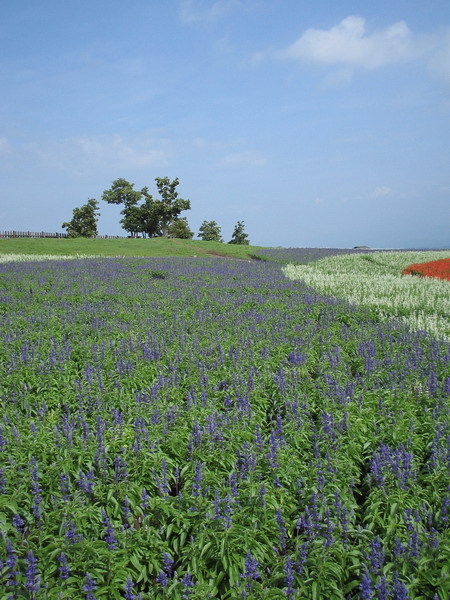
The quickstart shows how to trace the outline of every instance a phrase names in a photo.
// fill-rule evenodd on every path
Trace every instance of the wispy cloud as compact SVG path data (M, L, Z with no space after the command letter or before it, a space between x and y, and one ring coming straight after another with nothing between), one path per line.
M295 42L279 53L279 56L296 60L327 65L344 65L369 69L378 68L388 64L412 59L423 51L423 41L413 34L404 21L400 21L380 30L368 33L365 19L358 16L348 16L339 23L327 30L317 29L312 28L305 31Z
M377 187L374 191L369 194L369 197L374 199L379 198L386 197L392 195L393 191L390 187L384 186L379 186L381 187Z
M206 0L181 0L180 4L179 13L181 21L186 24L205 23L210 23L215 22L222 18L234 8L241 5L241 0L217 0L213 2Z
M329 73L325 81L326 86L337 87L349 83L352 79L354 71L358 69L375 70L389 65L405 63L422 63L433 77L446 84L450 84L450 28L446 27L427 33L414 33L403 20L379 29L370 31L364 18L360 16L350 15L328 29L310 28L303 32L298 39L284 49L256 53L254 58L257 62L270 57L287 60L294 60L300 63L336 68L336 71Z
M429 67L432 74L446 84L450 85L450 28L446 28L439 36L436 41L434 50L429 59Z
M0 156L5 157L11 156L13 153L13 148L8 139L4 136L0 136Z
M33 155L48 167L64 170L74 174L85 173L99 168L112 167L119 169L166 166L170 163L170 157L172 153L172 144L169 140L149 135L143 135L127 136L115 134L111 135L81 136L59 141L50 141L42 143L29 143L23 148L27 153Z
M268 162L267 157L259 153L251 151L246 151L242 152L232 153L225 156L220 162L220 166L227 167L260 167L266 165Z

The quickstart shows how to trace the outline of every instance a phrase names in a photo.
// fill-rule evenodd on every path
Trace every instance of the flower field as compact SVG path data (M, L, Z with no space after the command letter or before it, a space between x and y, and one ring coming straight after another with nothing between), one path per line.
M438 260L424 263L419 263L408 266L402 272L402 274L407 274L420 275L426 277L434 277L434 278L450 280L450 258L446 258Z
M427 333L411 331L401 320L383 320L374 308L354 305L285 276L278 262L195 258L91 258L80 260L4 262L0 265L0 562L0 599L96 600L209 599L446 600L450 593L450 517L449 452L450 344ZM445 285L449 283L417 278L418 283Z
M366 253L349 253L338 256L329 256L305 265L288 264L283 270L290 279L299 279L323 293L339 297L353 304L371 307L379 317L387 319L397 317L413 329L427 331L438 338L450 340L450 290L448 281L430 278L406 277L401 272L413 262L422 262L427 259L435 260L448 259L449 251L387 251Z

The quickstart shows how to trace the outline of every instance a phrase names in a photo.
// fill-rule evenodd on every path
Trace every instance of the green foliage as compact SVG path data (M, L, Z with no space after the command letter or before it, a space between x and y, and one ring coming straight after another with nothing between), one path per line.
M134 185L123 178L119 178L113 182L110 189L104 191L101 199L109 204L114 204L118 205L123 204L127 207L135 206L140 202L142 195L142 191L140 192L134 189Z
M123 228L133 236L141 233L145 236L152 237L160 235L167 236L170 224L177 218L182 211L190 209L190 201L178 197L176 188L180 184L178 179L171 180L167 177L154 179L161 198L155 200L146 186L139 191L135 190L133 184L122 178L113 181L111 188L103 192L102 199L110 204L123 204L121 224Z
M39 257L40 254L47 259L52 256L71 256L75 257L96 256L140 256L144 257L179 256L190 257L195 256L216 256L231 257L250 260L249 254L257 254L261 248L257 246L244 246L223 244L218 242L202 242L200 245L198 240L175 239L156 237L151 239L129 239L125 238L95 239L82 238L58 239L30 238L0 239L0 263L9 256L20 255L21 260L26 260L26 256Z
M242 245L249 245L248 234L244 230L244 221L238 221L234 229L231 240L227 243L231 244Z
M174 219L172 223L168 227L167 231L169 236L173 238L184 239L193 239L194 232L190 230L187 218L178 218Z
M62 223L62 228L66 229L69 237L73 238L80 237L90 238L95 237L98 233L97 229L98 213L98 202L94 199L89 199L86 204L73 210L73 217L71 221Z
M319 295L302 284L284 279L277 264L208 259L104 259L0 265L1 301L0 378L2 382L0 513L0 596L45 600L83 598L87 571L94 578L96 599L123 599L128 578L133 582L133 594L143 600L263 599L358 600L365 567L371 569L373 589L385 575L392 598L394 576L404 583L412 600L449 597L448 450L448 345L394 324L380 323L372 312ZM42 589L35 593L26 588L27 555L31 549L37 558ZM11 583L12 570L5 540L10 542L17 558L17 587ZM59 558L64 551L71 573L65 581L60 578ZM165 247L195 248L195 241L165 240ZM383 563L380 572L372 555L377 544L382 547ZM123 240L129 248L151 245L152 240ZM248 553L256 562L257 574L246 574ZM162 573L168 560L174 562L165 586ZM108 546L106 518L113 530L115 542ZM25 523L20 530L14 523L18 514ZM57 240L66 248L78 240ZM205 242L205 248L220 248L219 243ZM86 491L87 475L94 485Z
M178 177L171 181L168 177L160 178L159 177L155 179L157 188L161 198L162 199L157 201L157 212L159 216L162 232L164 236L168 236L168 227L171 222L178 217L181 212L190 209L190 201L179 197L176 189L179 184Z
M208 221L204 220L201 225L199 229L198 237L205 241L210 241L223 242L221 235L221 229L219 225L218 225L216 221Z

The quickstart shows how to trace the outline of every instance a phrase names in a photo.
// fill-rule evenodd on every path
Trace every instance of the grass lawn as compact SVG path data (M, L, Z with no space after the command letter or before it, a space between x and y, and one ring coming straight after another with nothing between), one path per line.
M251 259L261 247L257 246L236 245L217 242L208 242L200 240L169 239L165 238L137 239L122 238L112 239L62 238L58 239L34 238L16 238L12 239L0 239L0 254L74 255L78 254L102 256L133 256L152 257L175 256L185 257L202 256L214 256L247 259Z

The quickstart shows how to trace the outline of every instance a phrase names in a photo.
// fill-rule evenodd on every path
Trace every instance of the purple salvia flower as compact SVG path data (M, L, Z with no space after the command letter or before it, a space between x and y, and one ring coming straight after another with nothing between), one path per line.
M124 585L125 594L124 596L126 600L136 600L137 596L134 592L134 584L131 578L129 577L126 582L125 587Z
M303 574L309 551L309 543L310 542L306 541L299 547L298 552L298 556L296 564L296 569L298 574L301 575Z
M223 507L223 517L225 528L227 528L231 527L232 521L232 503L231 498L227 495L224 500Z
M288 362L292 365L296 366L300 366L304 364L307 358L305 354L303 354L300 352L295 352L293 351L289 353L288 358Z
M174 560L172 558L166 551L164 554L163 552L163 566L164 570L169 577L172 577L173 571Z
M440 514L440 519L443 523L447 523L449 521L450 503L450 494L446 494L443 499Z
M376 592L376 596L377 600L388 600L389 596L389 590L388 586L387 581L384 575L382 576L381 576L379 580L375 586Z
M6 479L4 473L4 469L0 469L0 494L6 494Z
M371 565L371 572L375 574L380 572L384 564L385 558L382 542L380 537L378 535L375 539L370 542L370 547L371 549L368 557L370 561Z
M32 551L30 550L27 555L26 562L26 568L25 573L26 581L25 586L29 592L30 598L35 598L37 593L40 588L40 578L37 566L38 562L34 555Z
M166 551L163 555L163 569L156 578L156 580L163 588L167 587L172 576L174 562L170 555Z
M368 572L366 567L362 576L360 585L360 589L362 600L371 600L373 596L373 591L371 579Z
M129 528L129 522L128 522L132 515L132 514L128 497L126 496L123 503L122 508L122 515L124 523L124 528Z
M264 484L262 484L259 491L258 496L258 498L260 506L264 508L266 505L265 496L267 492L267 490Z
M66 540L72 545L76 543L82 539L81 535L77 534L75 524L73 520L68 521L70 522L65 522L65 526L66 530L65 535Z
M25 522L20 516L19 514L14 514L12 518L12 522L17 531L22 534L24 530Z
M408 590L405 584L400 581L398 573L394 571L393 582L393 600L409 600L409 595Z
M285 523L280 508L277 508L275 518L278 526L279 532L279 542L281 549L285 549L286 545L286 541L287 539Z
M276 470L278 467L278 454L277 456L278 444L277 439L274 431L272 430L269 437L269 450L267 456L269 463L272 468Z
M17 575L20 573L16 570L17 558L17 554L8 538L6 541L6 554L7 552L6 561L6 565L8 569L6 576L7 585L12 586L18 586Z
M81 470L79 475L78 484L81 490L87 494L92 496L94 489L95 475L93 470L89 470L85 475Z
M326 511L326 522L325 539L324 546L327 547L331 546L333 542L333 533L335 526L331 519L330 511L328 508Z
M70 574L70 569L68 565L67 559L63 551L62 553L58 556L59 566L59 576L61 580L67 580Z
M156 578L156 582L160 584L163 588L166 588L169 584L169 579L164 571L160 571Z
M128 476L127 465L126 461L122 460L120 456L116 455L113 461L114 471L114 477L116 482L118 482L126 480Z
M145 488L144 488L141 494L141 506L144 511L149 508L149 502L150 496L146 490Z
M214 520L218 520L222 519L221 506L221 500L220 498L219 491L216 487L215 491L213 503L214 513L213 518Z
M265 446L263 437L259 425L255 427L255 434L254 443L257 449L261 452L263 451Z
M105 510L102 508L102 523L106 530L104 535L104 539L107 544L109 550L114 550L117 546L117 540L115 534L114 528Z
M258 570L259 563L249 550L246 555L244 566L244 573L241 574L241 578L257 580L262 578Z
M4 451L6 449L7 443L7 442L3 434L3 430L1 426L0 427L0 451Z
M182 600L188 600L189 597L191 593L191 588L195 585L192 577L189 572L186 572L180 580L181 584L183 585L182 596Z
M69 478L67 474L61 474L59 478L59 482L60 490L63 500L67 501L70 500L71 496L70 491L70 482Z
M85 579L85 583L82 590L86 592L85 599L86 600L96 600L94 594L91 592L95 591L96 587L97 587L94 580L90 574L86 573Z
M394 541L394 545L393 552L394 556L399 559L403 556L406 551L406 548L397 537L396 537Z
M33 496L33 503L31 509L33 515L38 523L41 519L42 513L41 511L42 497L41 495L42 489L39 484L39 477L36 460L33 457L32 461L31 480Z
M197 461L195 468L195 474L192 487L192 496L197 497L201 496L202 490L202 485L201 487L202 479L202 467L201 463Z
M286 585L285 592L286 596L289 600L293 600L295 591L294 584L294 562L290 556L288 556L285 563L285 577L284 581Z
M419 551L420 545L418 532L415 529L411 534L408 541L408 546L409 554L412 559L414 559L418 558L420 553Z
M428 541L429 545L432 550L436 550L439 546L440 539L439 538L439 532L433 527L432 526L428 537Z
M234 470L229 476L228 481L232 498L236 500L238 496L238 479L237 474Z

